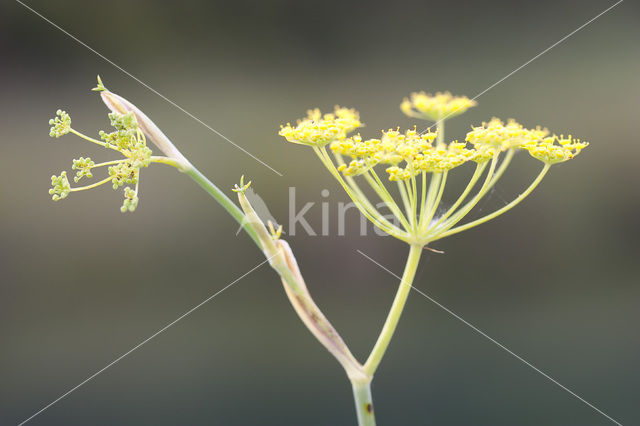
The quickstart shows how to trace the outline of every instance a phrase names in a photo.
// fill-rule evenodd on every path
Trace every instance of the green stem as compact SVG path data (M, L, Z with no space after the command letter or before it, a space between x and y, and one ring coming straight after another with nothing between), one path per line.
M183 171L186 174L197 183L219 203L243 228L249 235L260 249L262 249L262 245L255 231L245 219L245 215L241 209L233 202L213 183L197 169L191 165Z
M481 218L460 226L456 227L445 232L438 236L438 238L443 238L457 233L471 228L486 222L504 213L514 207L530 194L541 181L551 166L547 163L529 187L514 200L500 209L492 213Z
M358 421L358 426L375 426L375 415L373 409L372 397L370 388L371 380L362 382L352 381L352 385L355 404Z
M123 158L123 159L108 161L100 163L95 164L90 168L96 168L105 166L118 164L124 162L128 160L127 158Z
M405 228L408 228L408 222L404 215L391 196L384 185L380 185L379 180L375 180L377 175L373 169L371 169L362 175L373 190L376 192L381 200L385 205ZM367 197L360 191L361 196L363 200L367 200ZM355 183L355 179L351 178L346 181L351 182Z
M381 332L375 345L363 367L363 371L369 376L373 376L385 353L399 321L409 293L419 262L423 249L422 245L411 244L409 253L402 278L394 300Z
M491 189L497 182L501 177L504 172L510 163L515 153L515 149L511 148L507 153L493 177L487 189Z
M152 163L158 163L168 165L177 168L177 169L182 171L184 167L185 166L181 163L172 158L167 157L163 156L151 156L151 159L150 157Z
M399 211L393 202L386 199L384 192L378 186L373 178L369 176L370 172L365 172L364 175L367 181L398 220L402 221L403 219L398 215ZM364 207L371 212L377 211L376 207L368 200L353 177L345 176L344 178L349 187L356 193ZM380 220L391 229L394 225L381 215ZM338 154L334 154L338 165L345 164L343 158Z
M443 171L445 172L440 173L438 178L439 180L439 187L437 195L435 199L430 203L431 207L427 214L423 219L424 221L422 229L427 229L433 218L434 217L442 198L447 178L448 171Z
M440 217L436 223L431 226L427 225L427 229L431 228L434 229L436 228L453 213L466 198L473 188L484 170L488 162L482 163L477 165L473 175L466 187L462 193L453 205L449 208L445 214Z
M100 181L86 186L71 188L70 191L72 192L86 190L94 188L104 184L110 181L113 178L110 176Z
M406 187L402 181L398 179L397 183L398 187L406 214L410 221L410 216L409 218L411 208L409 200L409 197L407 192ZM411 230L412 227L408 222L406 226L407 230Z
M74 134L79 137L88 141L106 148L114 150L120 152L120 150L110 144L108 144L105 142L96 140L96 139L87 136L79 132L72 128L71 127L70 132L70 133Z
M486 194L494 176L495 166L499 156L495 156L492 160L484 182L477 194L449 219L444 222L440 227L436 228L434 227L430 233L426 236L425 241L431 241L435 233L439 236L444 232L450 229L454 226L468 214L470 210L474 208L482 197Z
M407 235L394 225L390 229L385 225L384 220L381 215L377 210L369 212L358 196L348 184L344 180L332 161L324 147L320 148L314 147L314 151L319 158L332 175L336 178L356 205L356 206L362 213L366 217L376 226L385 232L406 242Z
M419 198L416 180L415 175L415 170L413 169L413 165L411 165L411 171L410 186L408 181L406 186L411 189L411 205L412 209L411 216L412 231L415 235L418 230L418 220L417 216L418 212L418 198Z
M398 217L401 222L405 227L409 227L407 219L403 216L400 210L397 206L393 198L380 178L373 167L370 167L364 175L370 185L375 191L381 195L384 194L386 203L391 210L396 212Z

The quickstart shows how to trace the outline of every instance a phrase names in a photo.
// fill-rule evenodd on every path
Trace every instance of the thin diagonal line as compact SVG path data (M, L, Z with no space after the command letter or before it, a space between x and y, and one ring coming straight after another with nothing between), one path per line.
M274 256L272 256L257 265L203 301L187 311L176 319L169 323L159 330L102 368L51 402L17 425L22 426L82 386L136 350L196 310L251 273L269 261Z
M399 276L370 257L358 249L357 252L396 278L400 280L401 284L408 285L414 290L457 319L508 353L534 370L573 396L587 405L600 414L619 426L623 425L595 406L538 368L484 332L458 315L454 312L420 290L405 281Z
M599 18L624 1L625 0L619 0L615 3L571 32L524 63L476 95L471 100L472 102L507 79L522 69L566 40ZM432 125L423 130L421 134L432 128L440 123L453 114L455 114L460 108L457 109L448 114Z
M15 0L20 4L50 24L54 27L92 52L149 90L205 127L237 148L277 174L282 177L284 175L234 142L214 128L203 121L156 90L97 51L82 41L29 6L24 3L20 0Z

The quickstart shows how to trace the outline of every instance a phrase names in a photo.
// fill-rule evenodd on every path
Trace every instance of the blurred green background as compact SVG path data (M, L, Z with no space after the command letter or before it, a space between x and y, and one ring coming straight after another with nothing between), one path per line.
M279 177L14 1L0 5L1 101L0 188L0 425L15 425L262 261L263 256L220 207L186 177L160 165L143 171L138 212L120 214L121 194L104 187L53 204L47 193L51 175L67 168L80 154L105 159L104 152L72 137L50 140L47 121L59 107L69 111L75 127L91 135L108 126L105 107L90 89L99 73L108 87L142 107L193 162L222 188L228 189L245 173L276 217L286 223L288 187L296 186L298 203L317 202L307 218L320 227L320 190L329 189L334 233L337 203L347 198L307 148L284 143L277 133L280 123L296 120L308 107L356 106L367 124L362 134L373 137L383 128L414 125L397 109L402 97L415 90L446 91L474 96L612 4L606 1L478 2L226 1L138 2L32 1L28 4L282 173ZM639 196L640 6L627 0L481 97L477 107L448 123L447 136L462 138L470 125L498 116L577 135L593 144L576 160L553 168L541 186L519 207L490 223L433 245L447 254L426 253L414 285L625 425L640 424L637 407L640 384ZM265 265L31 421L35 425L354 425L351 389L340 367L298 321L273 271ZM372 384L379 425L607 425L611 422L418 294L412 294L398 332ZM371 350L398 282L356 252L357 248L396 272L401 272L406 246L387 237L358 237L358 216L352 214L346 237L288 237L314 297L361 360ZM481 208L484 213L503 206L528 183L540 165L522 153Z

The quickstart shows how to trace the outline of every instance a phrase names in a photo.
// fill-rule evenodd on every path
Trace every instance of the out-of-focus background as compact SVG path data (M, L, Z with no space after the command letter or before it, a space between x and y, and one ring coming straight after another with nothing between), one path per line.
M142 107L205 174L228 192L242 173L249 177L275 217L287 222L289 187L295 187L297 204L316 202L306 217L319 230L322 200L330 202L332 237L288 236L313 295L361 360L370 351L399 283L355 251L359 249L395 272L401 272L407 248L391 238L358 236L358 216L349 216L346 238L336 236L337 203L348 199L308 148L285 143L276 133L280 124L295 120L310 107L330 108L335 104L358 107L367 126L361 132L371 138L384 128L417 124L400 114L398 103L413 90L448 90L473 97L611 5L610 1L474 2L369 1L185 1L177 3L110 1L30 1L26 3L283 174L274 173L18 3L9 0L0 6L0 127L3 133L0 148L0 424L14 426L260 262L263 256L220 207L186 177L167 167L155 166L142 174L140 204L135 214L120 214L121 196L107 186L53 203L47 193L51 174L67 169L79 155L108 159L108 154L71 136L50 140L47 121L59 107L68 110L76 128L92 135L108 126L105 107L90 89L99 73L108 87ZM639 423L640 357L639 215L640 7L627 0L477 99L480 105L448 123L447 137L462 139L469 126L497 116L580 136L592 143L576 160L553 168L538 190L517 208L489 224L433 244L447 254L426 253L414 285L626 426ZM290 306L274 272L265 265L29 422L35 425L354 425L351 389L340 367L303 327ZM606 425L612 422L415 292L372 386L379 425ZM531 181L540 164L522 153L481 208L484 213L501 207Z

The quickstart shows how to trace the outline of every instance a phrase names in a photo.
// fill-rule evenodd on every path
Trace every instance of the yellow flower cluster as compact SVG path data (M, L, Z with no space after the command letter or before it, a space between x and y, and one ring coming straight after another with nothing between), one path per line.
M494 118L488 122L485 122L480 126L472 128L472 131L468 132L465 140L477 147L491 147L503 151L512 148L518 148L526 144L530 144L540 140L548 135L548 131L539 127L535 129L527 129L512 119L505 124L499 118Z
M535 142L530 142L521 147L526 150L535 158L547 164L553 164L563 162L573 158L580 153L580 151L589 145L588 142L582 142L578 139L574 139L570 134L567 138L561 135L560 137L554 135Z
M351 132L362 125L359 118L359 113L355 110L336 106L333 113L329 113L322 115L320 109L309 110L305 119L298 120L296 127L288 123L286 126L282 126L279 135L283 136L290 142L305 145L321 147L333 141L343 139Z
M552 165L574 157L589 144L573 138L553 135L541 127L529 129L513 120L504 122L497 118L472 127L462 142L454 141L446 143L444 139L445 119L462 113L477 104L474 100L463 96L453 96L448 92L431 95L419 91L402 101L401 108L407 116L436 121L436 131L417 132L415 128L404 132L391 129L383 132L379 138L365 139L359 134L348 137L348 133L361 126L358 113L354 110L336 107L335 113L322 115L319 110L309 111L307 118L299 121L297 126L281 126L280 134L291 142L312 146L316 155L343 187L361 212L377 227L388 234L411 244L423 245L468 229L497 217L521 202L542 180ZM545 165L529 186L512 201L494 212L461 225L457 225L497 183L518 150L525 150ZM448 177L448 171L468 162L475 163L475 170L468 183L456 201L440 215L440 206ZM382 214L361 189L357 180L349 178L360 175L389 210L392 217ZM389 179L398 183L388 188L375 168L382 165ZM389 191L396 186L395 196ZM327 145L333 153L332 157L328 151ZM397 194L403 202L397 202Z
M566 138L562 136L548 136L548 130L538 127L534 129L527 129L513 120L509 120L507 124L496 118L480 126L473 128L471 132L467 133L466 141L474 145L477 151L486 153L488 159L495 153L509 149L520 148L528 151L533 157L547 164L553 164L566 161L574 157L589 144L576 139L570 135Z
M337 168L347 176L352 176L361 174L377 164L387 164L391 166L386 169L390 180L407 180L421 172L441 172L449 170L477 157L476 151L472 149L467 149L465 143L453 142L445 146L439 147L433 146L433 141L437 137L437 133L428 132L421 135L414 129L402 133L397 130L383 131L381 139L373 139L363 140L360 135L333 142L330 147L335 154L351 156L353 160L348 164L343 164ZM399 165L404 162L403 168Z
M454 96L449 92L438 92L434 95L428 94L424 92L419 92L410 94L410 98L405 98L400 106L403 113L410 117L424 119L434 121L439 121L445 118L449 118L463 113L470 108L476 105L477 103L465 96Z

